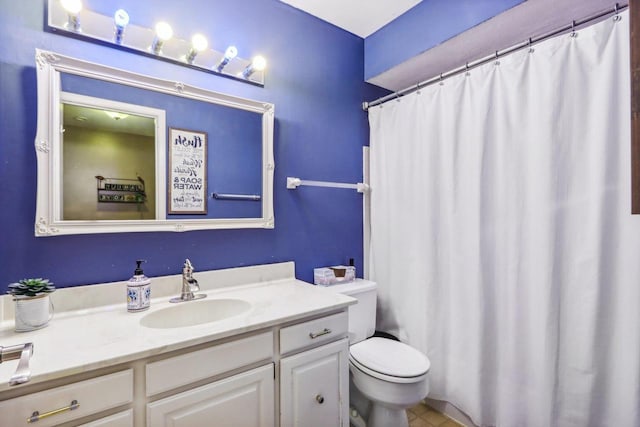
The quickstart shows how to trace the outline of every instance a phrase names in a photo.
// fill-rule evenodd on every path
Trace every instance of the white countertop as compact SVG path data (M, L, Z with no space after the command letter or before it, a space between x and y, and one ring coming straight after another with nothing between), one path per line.
M106 285L97 285L66 289L64 295L58 295L57 312L47 327L34 331L19 333L13 332L13 321L6 320L0 324L0 347L33 342L34 352L29 363L32 374L31 380L22 386L8 386L9 379L16 369L18 360L13 360L0 364L0 392L78 373L126 362L231 336L326 312L338 310L356 302L353 298L325 290L293 278L293 263L282 263L269 266L247 267L194 274L201 284L201 292L208 295L203 301L220 298L236 298L249 302L252 306L247 312L226 319L194 326L164 329L147 328L139 324L140 319L149 313L174 305L168 302L170 295L152 299L151 309L136 313L127 313L124 286L124 281ZM172 296L176 296L180 287L174 283L181 276L168 276L164 278L156 278L157 287L152 278L152 295L166 293L168 288L173 288ZM67 306L60 298L74 298L74 293L83 295L77 299L88 301L93 294L90 308L79 308L68 304L68 310L60 312L59 306ZM116 292L121 302L101 306L94 296L109 294L112 300ZM231 286L224 285L213 288L203 285L203 281L214 279L227 278ZM275 274L267 274L265 269L280 270ZM257 281L241 284L243 278ZM180 304L198 304L197 300ZM62 294L60 289L51 295ZM236 272L244 277L238 278Z

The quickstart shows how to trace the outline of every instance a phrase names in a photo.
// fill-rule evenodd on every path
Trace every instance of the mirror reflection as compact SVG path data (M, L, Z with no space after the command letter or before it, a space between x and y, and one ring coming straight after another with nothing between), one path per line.
M143 220L156 219L155 174L155 119L134 114L77 105L71 102L72 96L65 96L69 101L62 104L63 117L62 184L63 204L62 220Z
M123 114L138 107L151 108L163 112L166 118L166 128L158 131L167 133L169 129L182 129L188 134L204 135L206 141L205 176L185 175L179 172L200 159L170 158L182 141L172 140L168 134L168 156L166 165L158 165L160 171L166 174L167 192L160 196L160 202L168 204L166 219L173 220L211 218L256 218L261 216L262 176L262 117L259 113L143 89L129 87L85 77L62 73L61 78L61 89L67 97L77 95L93 100L93 105L98 106L110 101L118 103ZM134 213L134 206L117 205L113 202L102 202L98 211L107 210L112 214L85 215L70 217L65 214L63 219L154 219L153 206L139 203ZM135 169L134 161L144 154L139 152L140 146L132 145L135 138L126 142L121 137L119 145L109 145L114 151L108 157L128 165L115 177L134 178L142 172ZM192 193L186 193L185 183L199 183L208 191L199 195L205 203L200 212L187 210L184 214L171 207L176 200L193 197ZM99 136L107 122L93 124L85 121L85 129L93 128L94 136L104 142L105 138ZM117 129L129 131L128 118L112 120L111 132ZM253 196L245 199L212 197L213 193ZM64 175L68 175L67 168L75 166L64 161ZM153 169L144 168L148 177L154 177ZM69 135L65 131L62 144L66 147ZM153 149L148 148L147 155L153 160ZM106 176L97 169L93 175ZM132 150L139 155L131 158ZM67 202L65 198L64 206L66 213ZM133 218L137 214L144 214Z

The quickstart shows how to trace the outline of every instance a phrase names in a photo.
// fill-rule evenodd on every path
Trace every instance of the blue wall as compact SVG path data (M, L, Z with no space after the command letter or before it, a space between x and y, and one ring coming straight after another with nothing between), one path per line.
M526 0L424 0L423 1L387 25L365 39L365 80L370 79L415 56L473 27Z
M291 260L296 261L298 278L311 281L313 267L345 262L355 257L358 275L362 275L362 196L354 191L305 187L294 191L286 190L286 177L351 182L361 181L361 146L369 144L366 116L360 107L362 100L372 100L387 93L364 83L364 41L275 0L115 0L84 0L85 7L107 13L121 7L128 10L133 23L150 27L159 19L170 21L177 35L186 37L199 30L209 37L211 47L221 51L230 43L235 43L244 58L261 52L269 61L265 87L261 88L117 50L44 32L44 2L0 0L0 30L3 42L0 46L0 128L3 132L0 147L0 206L1 241L0 246L0 292L4 292L8 283L27 277L47 277L61 287L128 279L133 270L135 258L148 259L145 270L148 276L178 274L185 257L191 258L197 271ZM216 230L180 233L140 233L34 237L36 183L34 139L36 127L36 80L34 62L35 47L133 71L176 80L230 94L271 102L276 105L275 148L275 230Z

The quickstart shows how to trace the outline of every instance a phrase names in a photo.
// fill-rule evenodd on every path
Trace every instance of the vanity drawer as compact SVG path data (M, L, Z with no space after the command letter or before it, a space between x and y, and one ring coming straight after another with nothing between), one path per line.
M280 330L280 353L285 354L306 347L336 340L347 334L348 328L348 313L347 311L284 328Z
M146 395L150 396L217 375L258 362L273 359L273 334L272 331L203 349L151 363L146 365Z
M35 425L43 427L56 425L132 402L133 398L133 370L129 369L124 371L58 387L0 402L0 418L2 425L11 426L31 425L27 421L35 411L39 412L40 418ZM70 407L75 400L77 406L74 410L65 409Z

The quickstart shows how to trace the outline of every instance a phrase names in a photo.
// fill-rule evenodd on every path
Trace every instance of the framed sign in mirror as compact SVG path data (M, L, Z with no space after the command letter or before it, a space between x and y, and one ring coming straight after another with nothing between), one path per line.
M274 104L209 91L183 83L135 73L36 49L38 96L38 125L35 143L37 162L36 236L153 231L184 231L210 229L255 228L273 228L273 175L274 171L273 146ZM251 194L251 198L229 198L213 197L209 194Z
M199 132L182 129L169 128L169 214L207 214L207 183L206 179L207 159L207 133Z

